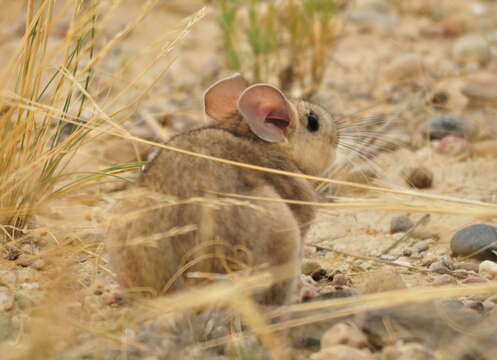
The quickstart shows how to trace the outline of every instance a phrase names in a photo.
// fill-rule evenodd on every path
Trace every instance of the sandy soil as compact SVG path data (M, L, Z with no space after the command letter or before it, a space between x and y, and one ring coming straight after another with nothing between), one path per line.
M473 2L465 1L420 1L418 5L405 5L395 11L397 18L392 27L381 22L348 21L339 43L330 50L330 63L321 90L316 97L336 115L363 120L380 113L393 124L389 130L379 134L380 138L401 143L394 151L380 152L368 162L353 160L357 168L368 167L376 174L369 184L399 190L409 189L401 172L407 167L423 166L433 173L433 186L419 192L487 202L496 202L497 162L494 150L465 156L438 153L438 141L430 141L420 133L424 123L438 111L430 102L436 92L450 93L446 113L464 116L479 126L479 133L468 142L469 147L495 139L497 109L490 105L472 106L471 100L460 92L470 75L480 72L497 74L497 32L497 3L490 1ZM411 236L378 262L378 256L400 236L390 234L390 220L400 212L374 209L322 209L307 241L305 262L314 262L328 274L344 273L347 278L346 287L362 292L378 286L381 290L432 285L445 275L427 271L430 264L450 253L450 239L456 231L468 225L481 222L497 226L497 219L477 217L470 213L451 215L433 211L440 203L445 210L464 209L464 204L448 205L439 201L421 200L417 197L356 189L333 185L330 194L351 199L376 199L381 203L423 203L425 207L410 216L415 222L430 213L429 224L418 226L425 238L433 240L419 256L411 256L410 249L422 240ZM79 248L65 262L77 276L73 281L81 285L80 290L69 297L84 309L82 317L89 318L101 329L112 329L111 322L122 317L129 310L122 303L102 246L109 209L121 192L115 191L119 186L115 181L54 202L35 218L41 242L34 247L48 250L64 244ZM208 4L206 17L196 24L186 38L152 71L139 79L134 87L144 90L173 57L174 62L163 78L143 100L125 126L138 135L154 136L147 119L167 120L161 131L166 138L182 129L204 124L200 96L209 83L231 72L224 65L215 8ZM146 45L160 38L173 38L184 24L184 18L202 6L202 1L164 3L160 3L141 26L125 38L96 75L95 82L105 84L107 73L111 73L127 59L133 59L124 76L131 78L140 72L150 58ZM24 299L37 299L58 269L57 262L48 260L38 267L9 265L0 279L16 293L16 306L7 313L18 323L23 314L31 311ZM104 136L80 151L71 168L81 170L103 169L119 162L135 160L134 151L128 141ZM452 55L455 41L466 34L481 34L495 40L488 45L491 56L487 64L461 63ZM2 14L15 13L15 8L0 12L0 62L4 63L20 38L23 20L20 16L7 23ZM105 33L109 38L131 21L142 6L141 2L127 0L118 8L119 14L107 26ZM455 31L439 34L444 21L454 23ZM93 344L92 332L86 332L77 343ZM459 284L469 276L480 276L475 273L450 277ZM415 59L414 65L398 65L407 55ZM74 350L60 358L85 358ZM332 280L322 279L323 289L334 284ZM339 251L316 250L311 244ZM384 262L400 262L402 267ZM342 160L351 154L340 154ZM8 280L12 273L16 280ZM386 284L376 285L384 279Z

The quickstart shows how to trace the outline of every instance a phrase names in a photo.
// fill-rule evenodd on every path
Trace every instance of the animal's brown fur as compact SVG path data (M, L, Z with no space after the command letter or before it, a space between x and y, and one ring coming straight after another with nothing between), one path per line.
M109 252L112 265L121 283L126 287L150 287L160 294L164 287L187 262L198 260L187 271L222 273L241 269L245 265L253 266L263 264L274 266L291 263L293 269L289 281L279 284L266 294L266 302L279 304L287 302L295 289L295 280L299 271L304 236L314 216L314 209L308 206L290 205L280 202L255 201L256 208L240 205L213 207L206 202L174 205L145 212L131 221L112 226L109 238ZM323 110L305 102L292 102L294 129L288 138L288 142L270 143L256 137L245 124L240 115L232 115L230 120L223 119L222 124L194 130L177 136L167 142L169 146L240 162L292 172L304 172L315 175L322 173L332 162L337 138L336 129L330 116ZM212 193L233 193L245 195L308 201L316 201L316 195L310 183L303 179L277 175L229 165L168 151L162 151L147 167L133 187L150 191L150 195L142 195L137 199L123 200L116 208L115 215L123 214L159 204L162 196L170 196L177 200L185 200L200 197L213 199L218 196ZM154 248L148 244L129 244L134 239L165 233L191 224L198 226L195 231L160 239ZM321 118L321 133L309 133L305 126L307 114L310 108ZM193 282L180 275L173 283L172 289L177 289Z

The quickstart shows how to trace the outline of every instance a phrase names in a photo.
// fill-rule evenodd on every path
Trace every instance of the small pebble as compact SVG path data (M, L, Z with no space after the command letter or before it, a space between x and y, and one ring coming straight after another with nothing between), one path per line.
M104 299L104 303L109 306L119 306L124 304L124 297L122 293L118 291L113 291L106 295Z
M456 269L452 271L451 275L458 279L465 279L470 275L474 275L477 273L475 272L469 271L461 269Z
M493 310L496 306L496 304L492 301L486 300L482 302L482 305L485 312L489 312Z
M444 261L435 261L437 262L433 262L429 267L429 270L440 274L450 274L451 272L451 270L442 262Z
M332 284L335 285L343 286L347 286L351 285L352 281L350 277L346 275L341 273L336 273L338 274L334 274L333 277Z
M479 73L467 78L465 83L461 89L461 93L469 99L471 104L475 104L476 105L489 103L494 105L497 100L497 76L493 73Z
M439 235L435 233L424 228L415 228L410 234L412 238L420 240L427 240L430 244L434 242L435 240L439 240Z
M390 233L393 234L401 232L407 232L413 225L413 223L410 218L406 215L402 214L403 215L397 215L392 217L390 224Z
M466 257L471 255L473 257L482 260L497 260L497 255L492 251L497 251L497 228L493 226L484 224L474 224L460 230L454 234L451 240L451 250L454 256L459 256Z
M479 127L477 123L464 117L450 114L438 114L427 120L427 121L422 128L422 132L432 140L441 139L447 136L456 136L471 140L477 136L479 132Z
M385 75L391 80L396 82L403 81L410 79L414 77L418 76L424 72L424 69L422 59L418 55L414 54L403 54L396 58L388 65L387 70Z
M481 65L485 64L491 59L491 54L488 42L486 39L478 35L469 34L462 37L455 41L452 50L452 55L458 62L463 63L475 63Z
M471 9L472 13L478 16L481 16L486 14L487 10L487 6L479 2L473 2L471 5Z
M361 348L366 347L368 343L368 339L366 335L353 323L338 323L327 330L323 335L321 339L321 350L337 345L345 345L350 346L356 348Z
M453 270L454 270L454 264L450 256L446 255L444 256L442 256L440 260L448 269Z
M410 186L418 189L422 189L431 188L433 184L433 173L429 169L422 167L412 168L405 169L404 174L405 179L406 183Z
M413 250L409 248L404 248L402 252L402 255L406 257L411 257L413 254Z
M418 242L412 246L412 250L416 253L419 253L424 252L429 249L430 244L434 243L433 242L432 240L425 240Z
M313 299L318 295L318 291L317 282L313 280L313 279L310 275L306 275L302 274L298 283L297 290L297 301L300 303Z
M11 309L13 307L14 303L14 296L9 288L3 286L1 287L0 288L0 311L7 311Z
M434 24L430 24L426 26L421 29L421 34L427 37L453 37L461 34L465 29L466 25L462 22L455 19L445 18L447 19L442 19Z
M438 153L446 155L453 156L463 159L466 159L472 155L472 147L470 143L465 139L461 137L449 135L442 138L440 142L436 145L435 150Z
M355 0L353 9L348 14L350 19L361 24L375 24L384 26L389 28L396 24L397 20L397 17L389 1L383 0Z
M484 276L485 276L490 279L496 279L497 277L497 263L496 263L492 261L486 260L479 264L479 273Z
M16 261L17 264L24 267L27 267L31 265L33 260L33 256L32 255L24 254L20 254Z

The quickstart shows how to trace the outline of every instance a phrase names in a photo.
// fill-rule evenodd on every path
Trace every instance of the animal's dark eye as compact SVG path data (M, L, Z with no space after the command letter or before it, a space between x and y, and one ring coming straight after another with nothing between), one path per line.
M311 132L315 132L319 130L319 119L317 115L313 112L311 111L307 116L308 123L307 124L307 129Z

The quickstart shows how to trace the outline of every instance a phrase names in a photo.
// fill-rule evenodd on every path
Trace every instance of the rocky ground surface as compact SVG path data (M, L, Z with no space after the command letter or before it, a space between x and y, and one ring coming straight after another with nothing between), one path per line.
M341 39L330 51L330 63L322 88L314 98L340 117L368 120L381 118L388 126L370 129L379 139L365 149L372 152L366 161L343 150L339 155L340 164L349 161L354 165L346 171L336 171L335 178L398 190L414 189L423 194L447 196L493 204L497 203L497 1L415 1L359 0L342 15L346 23ZM164 336L169 319L154 319L116 335L131 310L114 280L102 247L109 208L122 191L119 182L110 182L90 191L55 202L36 218L36 228L14 258L6 258L0 271L0 340L11 345L23 341L26 319L42 311L55 321L47 327L62 337L61 314L53 310L58 302L68 303L76 315L70 326L85 324L77 336L64 342L58 359L136 358L165 359L174 357L172 348L229 333L224 329L199 329L200 337L180 327ZM323 208L308 238L302 271L318 285L319 299L346 297L397 290L450 285L491 284L497 281L497 219L465 209L465 204L434 206L426 198L417 211L383 211L379 205L402 201L417 204L419 197L332 185L323 191L323 202L330 198L377 200L369 209ZM497 355L496 339L497 293L475 294L372 311L333 319L290 330L292 352L299 359L494 359ZM200 96L208 84L229 72L224 66L215 9L209 5L208 14L175 49L176 59L166 76L142 102L126 125L132 133L148 139L162 139L204 122ZM198 8L198 1L185 6L180 1L158 7L141 27L128 36L105 63L109 74L140 50L161 29L182 27L180 21ZM71 166L78 169L100 169L121 162L146 159L150 147L111 137L101 137L96 143L84 148ZM21 35L22 18L7 22L0 21L0 61L5 61ZM189 353L189 357L220 359L232 356L248 359L265 357L257 342L249 339L242 350L227 350L223 356L211 349L206 353ZM105 29L109 38L125 26L138 10L139 2L124 1L115 20ZM189 323L200 324L228 315L214 310ZM128 70L130 74L138 73L145 60L140 55ZM31 334L35 345L58 344L53 339L45 343ZM143 77L137 85L146 88L153 75ZM95 81L105 84L105 73L96 75ZM446 214L460 209L460 214Z

